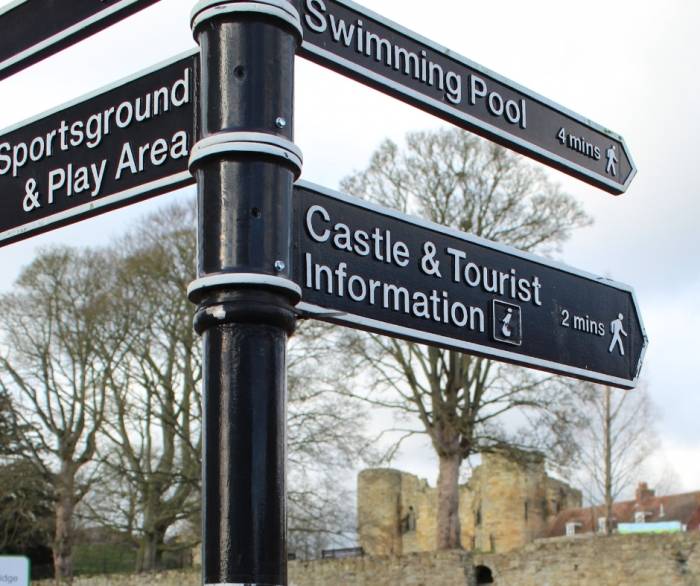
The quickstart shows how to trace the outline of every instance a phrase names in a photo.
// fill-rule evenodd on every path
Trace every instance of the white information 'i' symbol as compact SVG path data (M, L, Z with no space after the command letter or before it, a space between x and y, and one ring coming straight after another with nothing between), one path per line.
M513 313L513 309L508 307L507 313L503 319L502 324L501 330L503 337L510 338L512 334L510 323Z

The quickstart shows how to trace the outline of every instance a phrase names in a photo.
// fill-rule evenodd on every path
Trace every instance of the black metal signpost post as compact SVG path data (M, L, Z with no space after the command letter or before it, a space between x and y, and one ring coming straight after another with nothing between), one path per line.
M118 82L49 112L0 132L0 246L193 183L193 179L187 168L194 132L194 68L197 52L192 52Z
M451 123L515 150L614 194L620 194L626 190L637 170L621 137L527 89L348 0L301 0L304 38L300 54L305 57L442 118Z
M558 263L304 182L294 188L294 279L301 286L303 300L299 308L320 319L455 350L625 388L636 386L647 340L633 291L627 286L597 277Z
M201 50L200 97L198 112L198 141L193 149L190 163L198 183L198 277L189 287L190 298L198 304L194 325L203 338L204 396L203 504L203 583L282 586L286 584L286 343L295 326L294 305L301 293L289 276L293 179L301 173L301 154L292 142L293 114L293 69L295 52L301 36L298 13L287 0L267 0L240 2L203 0L193 10L192 28Z
M159 0L15 0L0 9L0 80L105 28L154 3Z

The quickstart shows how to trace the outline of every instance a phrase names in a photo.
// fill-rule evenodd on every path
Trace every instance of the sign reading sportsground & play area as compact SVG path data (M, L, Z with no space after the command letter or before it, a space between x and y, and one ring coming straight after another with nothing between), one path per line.
M193 50L186 55L142 72L50 112L0 132L0 246L32 235L190 184L195 183L187 168L194 132L194 64L197 53Z

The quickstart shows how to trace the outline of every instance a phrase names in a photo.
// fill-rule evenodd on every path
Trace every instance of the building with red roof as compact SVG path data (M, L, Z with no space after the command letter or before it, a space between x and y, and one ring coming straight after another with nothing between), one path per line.
M642 482L637 487L634 500L615 502L612 508L612 527L614 532L622 524L653 524L678 522L680 530L691 531L700 529L700 491L657 497L654 490L650 489L646 483ZM588 507L564 509L550 521L547 533L547 537L553 537L589 533L604 533L606 510L604 505Z

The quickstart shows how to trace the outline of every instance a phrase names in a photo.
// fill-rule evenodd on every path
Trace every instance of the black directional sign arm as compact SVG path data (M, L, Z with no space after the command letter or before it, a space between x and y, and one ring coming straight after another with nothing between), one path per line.
M471 131L614 194L624 193L637 171L623 139L618 135L485 68L398 25L348 0L303 0L302 20L304 39L299 55L435 115L464 129Z
M194 183L187 166L194 133L194 72L197 50L192 51L151 68L0 132L0 246L91 216Z
M157 0L16 0L0 8L0 80L98 32L140 10L159 1Z
M319 319L565 375L624 388L635 387L647 339L634 294L629 287L521 251L368 203L306 182L299 182L295 189L295 279L302 290L301 310Z

